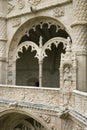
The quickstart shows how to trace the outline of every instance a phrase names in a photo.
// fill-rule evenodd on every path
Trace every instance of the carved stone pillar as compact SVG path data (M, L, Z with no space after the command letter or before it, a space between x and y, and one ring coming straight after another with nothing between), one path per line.
M6 4L5 6L6 2L7 1L0 0L0 84L5 84L6 82L6 41L7 43L6 38Z
M87 1L85 0L73 0L73 7L74 19L73 19L74 21L72 25L73 31L73 42L72 51L76 53L78 62L77 80L77 89L81 91L87 91Z

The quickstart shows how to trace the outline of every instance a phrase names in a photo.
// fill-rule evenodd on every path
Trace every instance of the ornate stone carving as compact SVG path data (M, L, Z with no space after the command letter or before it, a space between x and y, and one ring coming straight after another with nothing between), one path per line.
M19 18L14 18L12 22L12 26L15 27L20 25L21 23L21 19Z
M72 75L73 71L73 63L74 63L74 67L75 66L75 62L72 61L76 60L74 59L73 58L75 57L72 57L71 48L71 43L69 37L67 40L66 53L64 54L62 54L61 59L60 71L61 81L61 85L63 90L66 91L70 91L71 89L71 88L73 81Z
M51 119L51 117L49 116L44 114L43 116L43 114L39 114L39 117L43 119L46 123L50 123Z
M42 0L28 0L28 2L32 5L37 6L40 2Z
M34 128L37 130L44 130L42 125L38 122L35 120L34 121Z
M23 9L25 5L25 1L23 0L18 0L18 7L19 9Z
M64 8L62 7L56 7L53 11L55 17L59 17L64 16Z
M71 68L72 70L71 66L68 65L64 67L63 73L64 77L63 76L63 81L65 92L66 90L69 91L72 85L72 75Z
M54 44L56 45L56 47L62 42L64 46L64 48L65 48L67 44L67 40L63 38L59 37L56 37L51 39L44 44L44 46L42 46L42 37L40 37L39 42L39 46L37 46L34 42L28 41L22 44L21 43L16 52L16 57L15 58L17 59L21 57L18 56L18 52L22 52L23 50L22 49L24 46L27 50L30 45L31 47L31 51L36 51L37 52L35 56L38 60L39 58L39 61L42 61L46 56L47 58L47 55L45 51L48 49L49 50L51 50L51 45Z
M73 1L74 13L74 19L77 23L77 21L83 22L81 21L86 21L87 24L87 4L86 0L75 0Z
M86 34L87 30L86 26L80 26L80 25L74 28L75 29L73 39L73 49L72 47L73 51L83 51L87 49L87 43L86 45L87 41L87 32ZM77 48L78 48L78 49L77 50Z

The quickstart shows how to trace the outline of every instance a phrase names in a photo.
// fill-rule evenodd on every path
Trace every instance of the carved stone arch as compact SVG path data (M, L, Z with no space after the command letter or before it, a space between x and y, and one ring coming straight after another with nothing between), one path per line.
M65 30L65 28L59 21L54 19L55 18L47 17L41 16L43 17L36 17L28 21L22 25L21 26L15 33L11 41L11 43L9 47L8 58L9 59L8 64L8 71L7 75L8 79L7 80L7 84L15 84L15 81L12 80L15 79L15 63L13 58L15 53L15 51L13 50L17 49L18 45L18 43L19 43L21 38L27 30L28 26L30 29L31 27L34 28L34 24L36 24L37 25L39 21L40 24L41 21L46 22L50 24L49 21L51 21L54 25L58 25L63 29Z
M9 109L4 111L0 113L0 118L1 120L0 121L4 119L4 117L6 121L6 117L8 119L7 122L5 121L6 124L2 127L4 127L3 130L6 130L6 127L8 129L9 127L9 130L14 130L12 128L16 126L18 124L23 123L27 125L25 126L28 126L28 122L29 124L32 129L33 130L34 130L32 126L29 122L24 121L22 118L24 115L24 119L28 119L28 117L32 118L33 119L42 125L45 129L46 130L50 130L49 125L47 124L42 120L41 119L38 115L37 117L37 112L35 113L36 112L32 113L28 111L30 110L22 110L22 107L20 110L16 109ZM13 118L14 117L9 118L9 117L10 113L11 115L15 113L18 114L23 115L21 118L17 119L15 117L15 119L9 122L9 119ZM12 122L12 127L11 125ZM16 119L16 122L15 120Z

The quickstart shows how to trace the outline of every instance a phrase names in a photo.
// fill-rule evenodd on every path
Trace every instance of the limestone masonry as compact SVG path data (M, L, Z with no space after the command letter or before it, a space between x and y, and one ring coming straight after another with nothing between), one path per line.
M0 0L0 130L87 130L87 0Z

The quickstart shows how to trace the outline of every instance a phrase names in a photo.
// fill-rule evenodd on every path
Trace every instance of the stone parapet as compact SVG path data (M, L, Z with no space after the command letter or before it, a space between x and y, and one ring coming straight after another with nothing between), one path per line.
M86 92L82 92L77 90L74 90L71 96L71 98L69 104L69 109L70 109L79 113L81 114L79 115L84 115L82 116L87 117L87 93Z
M0 94L0 98L2 99L6 99L15 101L19 102L17 101L21 101L33 103L46 105L53 106L59 106L59 100L60 102L59 95L59 91L58 87L57 89L44 88L30 87L13 86L6 86L2 85L1 87L0 85L0 91L1 89Z

